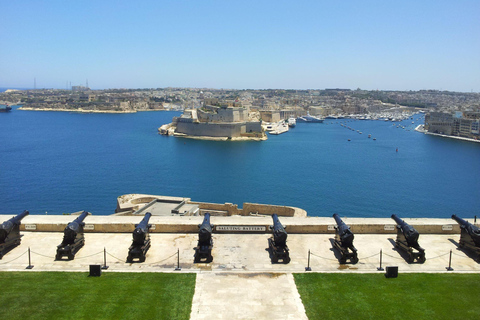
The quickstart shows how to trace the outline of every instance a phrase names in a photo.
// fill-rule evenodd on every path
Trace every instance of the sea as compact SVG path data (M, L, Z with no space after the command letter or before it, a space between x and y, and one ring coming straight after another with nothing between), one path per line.
M208 141L162 136L157 133L158 127L171 121L179 112L162 111L125 114L102 114L26 111L15 109L8 113L0 113L0 214L14 215L28 209L31 214L59 215L85 210L97 215L114 214L117 197L132 193L187 197L199 202L234 203L242 207L244 202L292 206L305 209L309 216L331 216L336 213L343 217L389 217L394 213L401 217L449 218L453 213L468 219L480 214L480 144L428 135L413 130L425 120L422 113L401 122L358 120L327 120L323 123L299 123L287 133L269 136L267 141L255 142ZM350 130L340 124L354 128Z

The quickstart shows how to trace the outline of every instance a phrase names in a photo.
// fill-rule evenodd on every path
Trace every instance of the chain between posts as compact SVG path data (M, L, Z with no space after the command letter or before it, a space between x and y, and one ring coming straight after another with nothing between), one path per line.
M0 265L3 265L14 261L18 259L24 255L28 252L28 250L22 253L22 254L15 258L9 261L4 262L0 263Z

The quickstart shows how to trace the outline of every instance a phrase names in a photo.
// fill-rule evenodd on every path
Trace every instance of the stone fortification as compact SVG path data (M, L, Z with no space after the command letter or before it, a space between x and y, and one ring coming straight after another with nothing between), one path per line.
M180 136L190 138L198 138L216 140L266 140L267 138L265 133L262 129L261 123L258 119L250 114L249 109L239 106L223 105L219 106L206 105L197 109L188 109L179 117L174 117L172 123L161 126L158 130L160 134Z
M157 213L151 217L150 222L153 226L151 233L198 233L198 225L202 219L201 215L208 212L212 215L212 224L219 226L248 226L263 227L261 233L271 233L269 227L272 223L271 214L276 213L280 218L282 223L288 227L287 232L294 234L334 234L335 220L331 217L308 217L306 211L295 207L248 203L244 203L242 208L238 208L238 204L226 203L222 204L198 202L193 202L190 198L137 194L129 194L118 197L116 214L108 216L101 216L89 215L85 220L85 232L96 233L127 233L132 232L144 213L150 210L150 206L160 203L161 208L165 211L155 209ZM37 232L62 232L68 223L73 220L75 216L67 215L50 216L44 215L29 215L23 219L19 230ZM343 221L348 225L354 234L396 234L395 222L388 217L382 218L354 218L342 217ZM460 228L456 222L450 219L412 218L406 218L405 222L409 223L421 234L460 234ZM171 213L182 206L188 207L189 211L176 210L181 214ZM0 222L10 219L12 215L0 215ZM198 210L189 210L196 207Z
M89 215L84 221L86 225L85 233L131 233L142 218L141 216L120 216L116 215L106 216ZM286 226L288 234L334 234L335 220L330 217L285 217L280 217L281 223ZM198 224L202 221L202 216L152 216L149 222L153 226L150 233L198 233ZM43 232L63 232L67 224L73 220L76 216L64 215L53 216L45 215L29 215L23 219L20 227L20 231ZM389 218L341 218L349 226L354 234L385 234L396 235L395 222ZM406 218L405 222L409 223L421 234L460 234L460 226L452 219ZM245 216L233 215L231 216L212 216L211 223L217 226L261 226L265 228L262 233L271 234L269 227L272 223L272 218L268 216ZM10 219L13 215L0 215L0 222Z

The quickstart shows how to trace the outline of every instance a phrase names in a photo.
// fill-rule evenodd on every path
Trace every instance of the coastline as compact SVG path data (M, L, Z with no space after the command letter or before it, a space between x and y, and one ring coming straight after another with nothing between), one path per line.
M25 107L21 107L16 110L33 111L45 111L64 112L85 113L104 113L119 114L132 113L148 111L171 111L169 110L127 110L123 111L109 110L96 110L74 109L66 109L60 108L56 109L50 108L37 108Z
M480 140L477 140L469 138L448 135L435 133L429 132L424 129L423 125L420 125L415 128L415 131L426 134L435 136L439 136L439 137L455 139L465 141L471 142L480 143Z
M193 139L200 140L222 141L264 141L268 139L265 134L265 136L261 138L255 137L221 137L201 136L193 136L180 133L174 133L173 136L183 138Z

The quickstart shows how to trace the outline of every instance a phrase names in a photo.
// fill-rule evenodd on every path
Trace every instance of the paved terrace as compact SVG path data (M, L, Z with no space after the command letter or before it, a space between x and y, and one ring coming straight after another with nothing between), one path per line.
M359 263L340 265L336 253L332 248L334 219L317 217L298 218L294 217L280 217L289 234L287 242L290 252L291 262L287 264L272 264L269 257L267 239L272 235L268 227L272 222L271 217L246 217L240 216L220 217L212 217L211 222L216 227L253 226L262 228L266 231L258 233L213 232L213 262L206 264L193 264L193 257L197 239L198 224L202 222L203 217L197 216L175 217L152 216L151 245L144 263L126 263L126 257L131 243L134 226L143 217L135 216L90 216L86 217L85 245L72 261L54 261L57 246L62 242L64 227L76 216L55 216L29 215L23 219L21 227L22 243L4 256L0 263L0 270L23 270L28 263L27 250L31 249L31 259L35 270L74 271L87 271L90 264L104 264L104 247L110 271L128 271L171 272L179 259L182 272L195 272L200 273L208 271L221 272L303 272L308 263L308 250L312 253L310 263L313 271L324 272L375 272L379 265L380 249L383 253L383 265L399 265L399 272L443 272L448 265L450 249L452 252L452 265L455 271L474 272L480 271L480 264L465 252L458 248L460 233L458 224L450 219L404 219L420 232L419 244L426 250L426 260L425 264L407 263L403 256L394 247L396 236L393 219L375 219L343 218L344 222L350 225L355 235L354 244L358 251ZM5 221L12 216L0 215L0 221Z
M213 262L193 264L194 250L197 240L198 224L202 222L202 217L152 217L150 223L155 225L151 235L151 246L144 263L125 263L131 241L134 225L143 217L127 216L88 216L84 221L90 229L85 232L85 246L79 250L74 260L55 261L56 246L61 243L65 226L75 216L29 216L23 218L21 230L37 228L33 231L22 231L22 243L0 259L0 271L26 271L28 264L28 248L30 248L33 271L75 271L88 272L90 264L104 264L104 247L106 251L106 263L109 267L105 272L180 272L197 273L196 288L192 306L191 319L306 319L305 311L294 282L292 273L305 271L308 261L308 250L312 253L310 263L313 272L362 273L377 273L381 249L383 253L383 267L391 265L399 267L399 273L412 272L480 272L480 264L457 246L461 235L458 226L452 219L404 219L422 233L418 242L426 251L426 262L422 264L415 263L409 264L394 247L396 236L393 219L343 219L355 234L354 244L358 251L359 263L339 265L338 257L332 247L334 218L308 218L280 217L281 221L287 228L291 262L287 264L272 264L267 249L270 232L268 228L262 233L213 233ZM210 222L216 226L270 226L271 217L232 217L212 217ZM452 251L452 271L445 270L449 263L450 251ZM177 264L177 249L181 271L174 271ZM5 221L12 216L0 216L0 221Z

